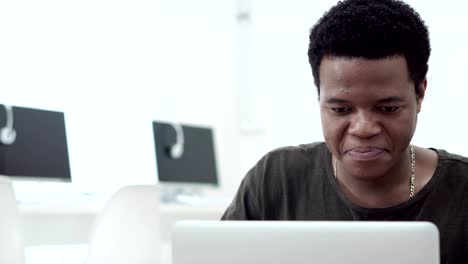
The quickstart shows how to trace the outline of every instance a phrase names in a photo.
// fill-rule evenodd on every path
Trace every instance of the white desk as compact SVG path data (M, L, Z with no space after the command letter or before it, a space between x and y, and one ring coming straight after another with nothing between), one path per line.
M23 224L24 240L25 246L48 245L87 244L91 228L98 213L102 209L102 204L90 205L61 205L27 204L20 204L19 206ZM183 220L216 220L220 218L226 207L220 205L205 206L197 205L197 206L166 204L161 204L161 234L163 243L170 241L170 233L171 227L176 221Z

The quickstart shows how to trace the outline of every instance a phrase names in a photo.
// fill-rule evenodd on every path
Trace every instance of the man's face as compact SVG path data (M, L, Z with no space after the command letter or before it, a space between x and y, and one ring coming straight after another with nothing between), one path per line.
M386 58L370 60L361 58L323 57L320 67L320 108L323 132L326 143L335 158L340 161L340 169L345 170L348 175L366 180L383 175L396 166L405 158L409 159L408 146L416 129L417 114L420 110L425 89L426 81L422 84L420 97L416 95L413 82L409 77L406 61L403 56L395 56Z

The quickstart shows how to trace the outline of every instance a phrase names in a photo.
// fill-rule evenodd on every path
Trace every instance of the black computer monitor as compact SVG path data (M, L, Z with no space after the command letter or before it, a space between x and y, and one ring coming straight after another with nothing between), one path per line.
M10 112L12 119L13 127L16 132L16 138L12 144L4 144L0 143L0 174L18 178L45 180L71 181L70 169L64 115L62 112L53 111L13 106ZM6 126L8 117L6 107L0 104L0 129Z
M205 185L218 186L218 180L214 142L212 128L197 126L154 121L153 127L157 164L158 178L161 183L183 184L190 185ZM182 129L183 153L178 159L171 156L171 149L181 138L177 139L177 126Z

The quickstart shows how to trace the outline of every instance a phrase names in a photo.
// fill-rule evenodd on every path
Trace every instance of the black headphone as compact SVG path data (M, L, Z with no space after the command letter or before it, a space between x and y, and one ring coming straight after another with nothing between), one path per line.
M12 106L10 105L3 105L5 109L6 113L6 122L5 126L0 129L0 143L5 145L9 145L14 143L16 139L16 132L13 126L14 121L13 110Z
M175 130L176 136L176 141L173 145L169 147L169 154L172 159L180 159L182 156L184 152L184 134L182 125L179 123L170 123L170 124L173 128Z

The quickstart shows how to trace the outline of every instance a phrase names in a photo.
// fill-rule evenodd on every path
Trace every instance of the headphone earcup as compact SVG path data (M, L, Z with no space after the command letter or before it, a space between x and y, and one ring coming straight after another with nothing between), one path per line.
M0 131L0 141L2 144L9 145L14 143L16 139L16 131L13 129L7 127L3 127Z
M181 157L183 153L183 149L180 143L179 144L175 143L170 149L170 154L171 158L176 159L182 158Z

